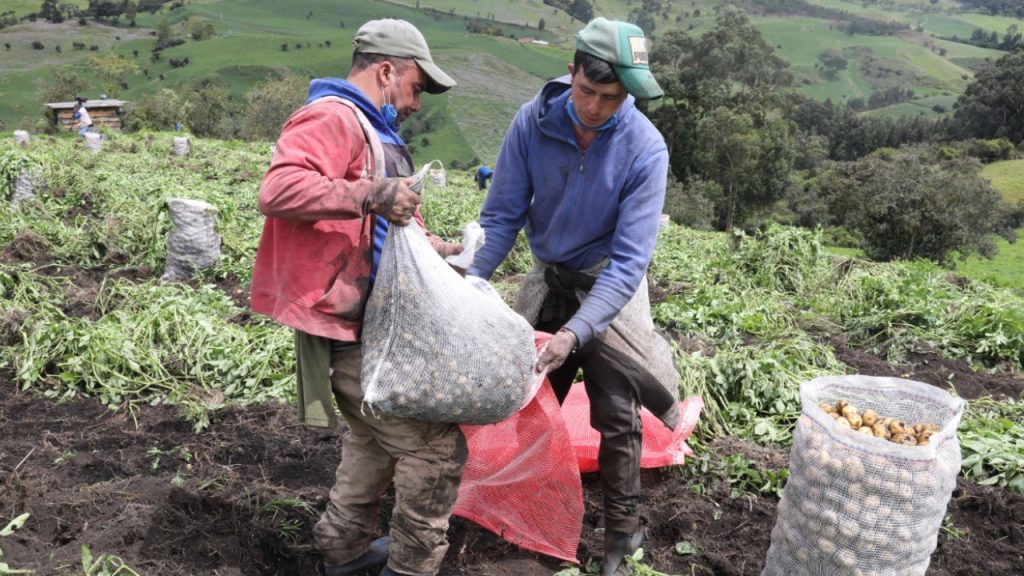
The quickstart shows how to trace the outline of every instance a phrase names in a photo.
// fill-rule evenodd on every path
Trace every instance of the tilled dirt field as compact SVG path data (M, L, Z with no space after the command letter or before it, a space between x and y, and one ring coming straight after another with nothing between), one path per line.
M339 459L345 431L316 431L298 424L291 405L263 405L222 411L208 430L197 435L176 410L167 406L143 407L136 412L107 410L89 398L56 404L17 390L9 373L0 374L0 527L23 512L32 514L25 526L0 540L3 563L40 574L82 574L82 543L95 555L113 554L141 575L314 575L319 573L319 556L309 548L310 530L323 505ZM645 472L643 510L648 526L645 563L672 575L757 575L763 567L778 500L771 497L729 497L729 487L717 479L709 479L710 489L699 495L677 468ZM934 576L1024 575L1024 497L1002 490L961 481L948 508L955 531L942 531L928 574ZM469 522L455 518L450 531L451 546L440 575L534 576L552 574L562 568L559 561L521 550ZM863 373L902 376L945 386L953 380L960 394L970 399L983 395L1019 398L1024 382L1012 376L975 373L962 362L925 354L912 357L907 365L894 365L835 341L840 358ZM595 477L584 477L586 512L578 556L583 565L601 556L600 493ZM787 453L727 439L714 447L715 459L739 452L758 465L775 469L786 465ZM680 557L674 547L683 540L695 544L698 553ZM381 516L384 528L388 522L386 509Z

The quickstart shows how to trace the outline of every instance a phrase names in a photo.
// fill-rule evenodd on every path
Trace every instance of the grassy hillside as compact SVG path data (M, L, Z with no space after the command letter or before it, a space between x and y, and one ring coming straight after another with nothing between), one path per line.
M429 39L435 59L460 83L459 95L429 96L424 99L424 113L442 114L441 126L415 147L418 160L438 158L446 163L495 156L505 128L516 108L539 88L544 80L562 73L572 53L557 46L524 46L509 38L467 34L461 6L454 16L383 2L301 0L287 4L266 0L226 0L191 3L174 12L138 15L139 28L116 28L100 25L25 23L0 31L0 37L11 44L10 57L0 62L0 120L9 128L34 128L41 116L39 96L43 84L50 81L58 66L70 66L88 76L88 56L114 51L137 63L141 72L126 79L128 87L115 95L130 101L163 88L179 89L195 80L212 76L227 80L235 97L240 99L254 84L289 69L303 77L344 76L349 65L352 36L363 21L381 17L400 17L415 23ZM217 31L218 37L166 49L158 63L149 59L156 38L150 33L165 17L172 25L177 36L186 37L193 21L210 22ZM506 25L506 35L539 37L557 44L560 38L553 33L537 31L535 19L530 29ZM72 41L97 46L97 52L71 50ZM172 69L169 60L189 58L191 65ZM98 95L103 89L95 77L89 93ZM45 50L32 50L32 41L43 42ZM494 81L505 84L502 90L493 90Z
M548 78L562 74L571 55L574 33L582 24L539 0L500 1L494 0L296 0L286 3L270 0L189 0L181 9L138 15L136 28L67 22L59 25L26 22L0 30L0 43L11 44L0 59L0 129L33 128L41 116L40 89L64 65L90 77L90 96L106 91L87 66L88 57L113 50L132 60L145 72L126 78L127 88L110 94L131 101L162 88L179 89L197 79L213 76L227 80L235 97L240 99L253 84L288 70L305 77L346 74L352 37L360 23L378 17L402 17L415 23L427 35L437 60L461 85L449 94L425 99L425 110L444 116L444 127L416 146L417 160L493 160L512 114ZM791 63L800 90L817 99L867 98L874 92L896 86L913 88L916 100L869 113L889 115L945 115L971 78L974 64L1002 53L943 40L935 36L969 36L976 26L1002 34L1016 19L958 12L951 0L896 0L882 8L835 0L813 0L817 4L867 18L902 21L919 29L896 36L849 35L831 21L807 17L753 16L753 20L780 55ZM663 2L651 37L676 27L698 34L714 23L718 0L693 0L689 2ZM155 29L166 18L177 37L187 38L193 22L211 23L218 36L164 50L160 62L150 61ZM825 78L816 66L818 56L825 50L837 50L850 64L833 79ZM626 19L640 4L630 0L593 0L596 14ZM504 38L465 32L467 18L488 19L503 29ZM7 0L3 6L19 15L38 10L40 0ZM540 38L550 43L549 47L519 43L511 38ZM190 65L173 69L168 61L188 57ZM86 50L74 51L72 42L84 43ZM30 47L35 40L44 44L41 51ZM536 27L542 17L546 23L543 32Z
M983 177L989 179L992 184L1003 196L1008 202L1013 203L1024 201L1024 160L1013 160L1009 161L996 162L986 166L981 173Z
M957 273L969 278L985 281L1000 286L1010 287L1024 291L1024 240L1024 230L1018 230L1018 241L1012 244L1001 238L996 238L998 253L992 260L972 256L964 262L957 264ZM1024 159L991 163L982 170L981 175L989 180L1009 203L1015 204L1024 200Z
M997 286L1013 288L1019 290L1024 290L1024 240L1024 230L1018 230L1018 240L1012 244L1001 238L996 239L998 252L994 258L986 259L973 256L956 266L957 273L966 277L977 280L981 280Z

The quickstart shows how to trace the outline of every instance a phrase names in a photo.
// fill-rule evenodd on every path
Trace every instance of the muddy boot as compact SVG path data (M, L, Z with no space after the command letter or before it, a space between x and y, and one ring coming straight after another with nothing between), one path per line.
M605 533L604 548L604 557L602 565L601 576L629 576L632 572L625 560L626 556L631 556L640 546L643 540L644 531L642 526L632 535L626 533L611 531Z
M381 564L387 561L388 553L389 537L385 536L377 539L371 542L369 549L362 555L353 560L343 564L335 565L324 564L324 568L325 576L353 576L369 567Z

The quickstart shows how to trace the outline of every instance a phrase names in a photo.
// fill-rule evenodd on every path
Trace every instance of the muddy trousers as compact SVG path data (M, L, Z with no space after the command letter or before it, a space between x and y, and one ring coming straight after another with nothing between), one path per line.
M393 571L413 576L434 576L438 571L448 547L446 534L450 515L456 500L463 467L468 456L466 440L459 426L398 418L361 411L362 394L360 383L362 354L359 346L348 350L332 352L331 359L332 370L331 381L336 401L348 425L349 433L344 437L341 462L336 470L336 482L331 491L327 508L314 528L314 538L327 563L340 564L353 560L363 554L377 534L382 496L391 482L395 484L395 502L390 525L389 565Z
M640 466L642 435L639 400L629 375L629 362L595 338L576 352L569 355L563 365L549 375L549 380L560 404L564 401L572 385L578 370L582 369L591 412L590 425L601 434L598 455L599 473L604 502L606 531L614 531L632 534L640 528L638 509L640 490ZM554 332L564 324L562 320L538 323L537 330Z

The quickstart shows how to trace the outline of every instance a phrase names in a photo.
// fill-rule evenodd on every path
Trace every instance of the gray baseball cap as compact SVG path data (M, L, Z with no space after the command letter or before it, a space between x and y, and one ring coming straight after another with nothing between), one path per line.
M428 78L426 92L433 94L443 93L457 83L434 63L425 39L421 32L413 25L405 20L393 19L380 19L367 22L358 29L353 42L356 53L380 54L414 60Z

